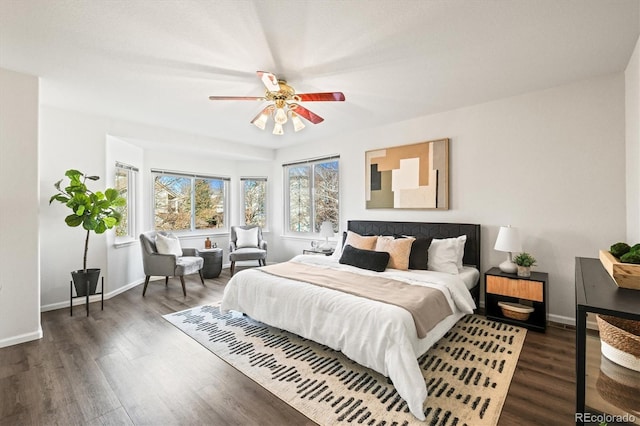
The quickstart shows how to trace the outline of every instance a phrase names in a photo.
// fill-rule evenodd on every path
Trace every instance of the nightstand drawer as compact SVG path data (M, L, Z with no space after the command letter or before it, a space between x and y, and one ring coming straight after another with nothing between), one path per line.
M488 275L486 278L486 292L488 293L524 299L540 302L544 302L544 289L543 282L517 279L513 279L505 277Z

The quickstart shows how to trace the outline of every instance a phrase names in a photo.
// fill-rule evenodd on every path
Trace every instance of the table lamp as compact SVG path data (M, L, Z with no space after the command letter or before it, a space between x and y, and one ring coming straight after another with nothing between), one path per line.
M319 247L322 251L323 250L327 251L331 249L331 245L329 244L328 239L329 238L334 236L333 228L333 224L332 223L328 221L324 221L321 225L320 232L320 236L325 238L325 243Z
M506 260L499 265L500 270L506 273L516 273L517 269L517 265L512 261L512 252L521 252L522 248L518 230L510 226L502 226L499 231L494 248L495 250L500 251L507 252L508 256Z

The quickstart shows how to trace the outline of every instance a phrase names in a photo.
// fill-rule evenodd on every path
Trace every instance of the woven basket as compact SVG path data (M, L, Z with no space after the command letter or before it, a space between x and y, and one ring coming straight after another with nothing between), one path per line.
M521 321L525 321L529 319L530 313L534 311L534 308L524 305L506 302L499 302L498 305L501 308L503 315L507 318L513 319Z
M636 416L640 416L640 372L636 372L618 365L603 356L602 356L599 375L596 384L596 388L601 397L606 401Z
M612 361L627 368L640 372L640 321L635 321L612 316L596 315L601 341L602 341L601 350L604 355Z

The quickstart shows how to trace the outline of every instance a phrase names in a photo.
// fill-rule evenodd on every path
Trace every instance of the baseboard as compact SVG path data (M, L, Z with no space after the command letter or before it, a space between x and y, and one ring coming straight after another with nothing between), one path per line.
M104 299L107 300L129 290L134 287L144 283L144 279L140 279L110 292L104 294ZM69 301L64 301L51 304L41 306L41 312L43 312L60 309L67 308L69 307ZM80 305L84 305L86 302L86 297L73 299L73 306ZM93 295L89 297L89 303L98 302L102 299L100 295Z
M563 326L569 326L575 328L575 318L558 315L552 314L547 315L547 322ZM593 328L597 329L597 324L596 326L595 321L590 321L588 318L587 325L588 328ZM484 300L480 300L479 306L484 313Z
M12 337L0 340L0 348L11 346L18 344L40 339L43 337L43 332L41 326L39 326L37 331L16 336L12 336Z
M575 318L562 316L553 314L549 314L547 318L548 322L551 322L564 325L568 325L574 327L575 327Z

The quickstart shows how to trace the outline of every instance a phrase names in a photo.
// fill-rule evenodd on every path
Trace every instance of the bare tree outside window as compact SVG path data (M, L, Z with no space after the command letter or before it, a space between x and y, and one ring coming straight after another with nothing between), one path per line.
M288 178L287 183L288 221L287 228L289 232L298 233L310 233L319 232L322 222L329 221L334 225L334 232L338 232L339 218L339 159L328 159L312 162L285 166L285 174Z
M328 221L333 224L334 232L338 232L339 216L339 176L338 161L331 161L314 165L314 197L315 209L314 232L320 232L321 225L324 221Z
M303 166L293 167L289 169L289 230L293 232L311 232L311 196L310 192L311 186L311 180L310 178L311 166Z
M166 175L155 176L154 183L154 204L155 229L160 230L187 230L191 228L191 178Z
M266 178L241 178L243 198L244 222L245 225L257 225L264 229L267 225L266 214L266 199L267 182Z
M117 241L121 242L127 240L131 240L136 238L136 225L135 221L136 203L136 183L138 172L137 168L116 161L114 180L114 187L118 192L119 196L126 200L125 205L114 208L121 214L121 221L115 228Z
M127 200L127 203L122 206L114 208L122 215L121 222L115 227L116 237L125 237L129 235L129 219L128 215L129 203L128 191L129 187L129 175L128 170L116 167L115 180L115 188L118 192L119 196Z
M225 228L226 193L227 179L197 176L192 177L166 174L159 174L154 177L154 222L156 230L193 230Z

